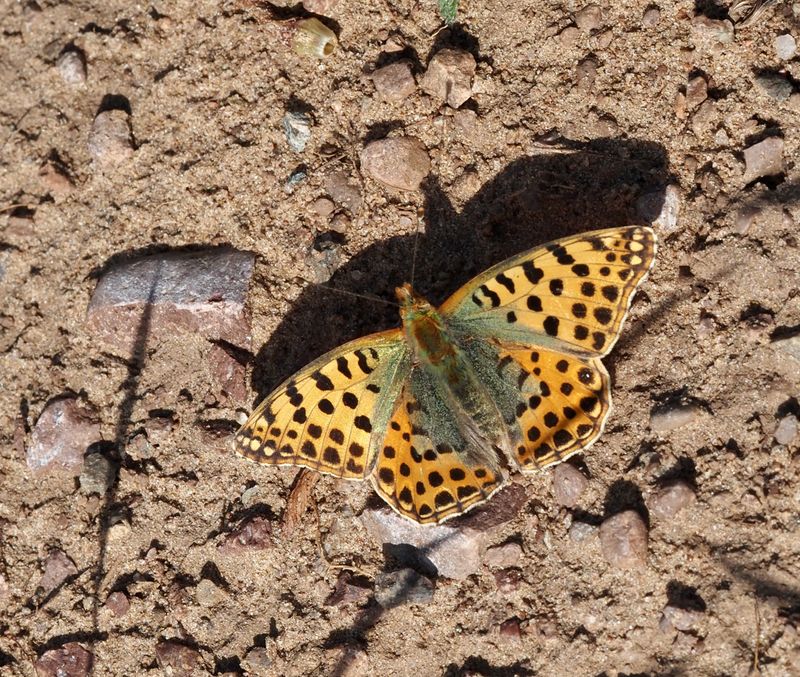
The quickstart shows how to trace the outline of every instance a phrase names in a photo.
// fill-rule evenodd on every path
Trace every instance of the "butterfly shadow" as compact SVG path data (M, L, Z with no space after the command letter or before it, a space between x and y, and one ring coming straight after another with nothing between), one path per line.
M252 383L258 402L283 380L315 358L349 340L398 325L398 312L394 302L394 289L409 280L414 266L414 289L436 305L479 272L508 257L554 239L596 229L644 223L641 205L646 201L649 212L658 213L663 202L664 189L672 181L665 150L659 143L637 140L601 139L588 142L563 142L557 147L511 162L457 211L437 179L431 177L424 185L424 233L392 237L369 246L339 267L326 285L310 285L299 295L294 306L254 357ZM390 301L392 305L374 302L351 294L369 295Z

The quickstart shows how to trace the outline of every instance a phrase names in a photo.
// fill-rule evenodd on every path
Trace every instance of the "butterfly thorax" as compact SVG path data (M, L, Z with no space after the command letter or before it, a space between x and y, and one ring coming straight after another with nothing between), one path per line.
M448 331L445 321L433 306L421 297L415 294L410 285L406 284L396 290L401 306L400 310L405 336L411 348L416 368L424 369L428 373L435 388L456 414L461 434L464 440L464 461L471 465L482 464L497 467L496 457L491 448L499 448L508 451L510 447L506 430L500 412L478 377L472 365Z

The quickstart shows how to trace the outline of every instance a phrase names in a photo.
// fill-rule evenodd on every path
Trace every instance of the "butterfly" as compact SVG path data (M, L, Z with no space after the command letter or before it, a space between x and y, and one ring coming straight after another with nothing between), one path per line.
M402 326L354 340L322 356L284 382L260 403L233 439L237 453L261 464L300 466L345 479L370 479L377 493L399 514L421 524L440 523L484 503L508 481L509 468L535 472L586 449L601 435L611 407L609 375L601 361L618 339L636 287L644 280L654 261L657 241L653 230L642 225L589 232L555 241L514 256L473 278L436 309L405 284L397 289Z

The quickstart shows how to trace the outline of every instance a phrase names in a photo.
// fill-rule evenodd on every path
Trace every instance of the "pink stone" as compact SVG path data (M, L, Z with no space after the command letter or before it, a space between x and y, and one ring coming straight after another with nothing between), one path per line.
M84 453L90 445L101 440L100 426L91 410L72 397L50 400L40 415L34 427L26 456L27 465L34 474L42 474L53 471L64 471L72 475L79 475L83 465Z
M76 642L69 642L58 648L47 651L37 660L34 667L38 677L84 677L90 673L93 665L93 655Z

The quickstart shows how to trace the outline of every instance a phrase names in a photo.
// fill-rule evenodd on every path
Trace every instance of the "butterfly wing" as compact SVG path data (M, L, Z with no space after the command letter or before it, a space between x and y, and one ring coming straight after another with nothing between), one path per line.
M376 491L396 512L419 523L438 523L463 513L485 501L506 482L498 467L492 468L488 464L468 465L461 460L469 454L453 414L426 380L424 372L418 368L413 370L394 406L385 435L376 453L376 461L371 478Z
M391 330L362 338L339 347L313 362L286 381L262 401L235 436L234 443L237 453L254 461L265 464L301 466L346 479L360 479L366 476L372 465L372 451L377 443L373 438L382 435L409 368L408 349L400 330Z
M612 404L608 374L599 358L607 354L617 340L635 290L653 264L656 245L652 229L636 226L592 232L559 240L511 258L470 281L445 302L439 310L456 340L465 350L509 426L514 459L523 470L533 470L553 464L589 447L601 434Z
M438 310L453 331L464 336L498 339L513 345L537 346L582 355L603 357L609 352L618 338L634 292L649 271L654 261L656 247L655 234L650 227L633 226L591 232L558 240L516 256L491 268L469 282L451 296Z

